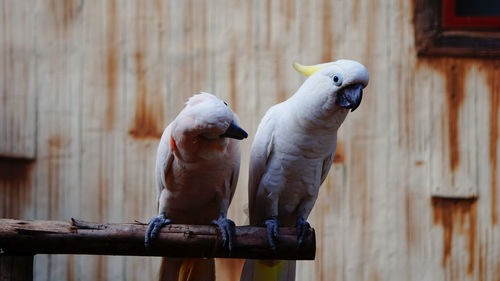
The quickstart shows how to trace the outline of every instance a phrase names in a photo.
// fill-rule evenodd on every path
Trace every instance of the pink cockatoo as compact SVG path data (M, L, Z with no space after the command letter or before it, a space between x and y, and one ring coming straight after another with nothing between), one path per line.
M235 191L239 173L240 161L240 153L239 140L245 139L249 135L238 126L239 120L226 103L209 93L200 93L190 98L185 107L178 115L173 122L168 125L164 131L159 144L156 162L156 182L158 209L159 215L151 219L146 233L145 242L145 247L153 247L155 238L163 226L171 223L188 224L215 224L220 229L223 239L223 245L231 251L234 228L234 222L227 218L227 211ZM214 259L185 259L165 258L162 264L162 280L214 280Z

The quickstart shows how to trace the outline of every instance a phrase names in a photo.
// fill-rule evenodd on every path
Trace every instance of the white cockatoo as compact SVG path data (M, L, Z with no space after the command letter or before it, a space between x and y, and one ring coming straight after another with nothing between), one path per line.
M362 90L367 86L369 79L368 71L362 64L351 60L338 60L338 61L310 66L304 66L294 62L295 69L309 77L291 98L270 108L261 121L258 127L251 150L249 182L249 217L251 225L265 225L267 229L270 247L276 250L276 243L279 239L278 226L296 226L299 247L306 232L311 230L307 219L317 198L320 186L327 176L333 160L336 148L337 132L350 110L354 111L360 104L362 97ZM270 261L246 260L241 280L295 280L295 261Z
M226 103L209 93L201 93L191 97L187 102L185 107L178 115L173 122L168 125L164 131L158 147L156 163L156 182L158 209L159 215L151 219L145 237L145 247L154 247L154 240L162 226L172 223L187 224L216 224L222 233L224 246L231 250L234 227L234 223L227 218L227 211L235 191L239 173L240 161L240 153L239 140L246 138L248 134L238 126L239 120ZM162 280L214 280L214 264L213 259L174 259L166 258L162 264Z

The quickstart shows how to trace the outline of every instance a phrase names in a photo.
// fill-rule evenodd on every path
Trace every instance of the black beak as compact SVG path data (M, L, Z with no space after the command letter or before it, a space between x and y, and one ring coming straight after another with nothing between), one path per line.
M357 84L355 85L349 86L343 89L338 98L339 104L340 106L344 108L351 109L351 112L355 110L360 104L362 99L362 91L363 87L362 84Z
M248 137L248 135L246 131L245 131L240 127L233 121L232 121L226 132L219 136L221 137L225 137L232 138L236 139L241 140Z

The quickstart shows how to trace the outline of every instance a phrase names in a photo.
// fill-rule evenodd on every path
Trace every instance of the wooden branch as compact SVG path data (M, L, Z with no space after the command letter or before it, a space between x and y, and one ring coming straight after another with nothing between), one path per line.
M297 248L296 228L290 227L283 227L279 229L280 239L277 244L277 250L274 252L269 248L266 229L262 227L244 226L236 227L232 253L230 253L221 246L221 236L216 226L204 225L171 225L165 226L149 249L144 248L144 238L147 225L138 223L132 224L96 224L75 220L71 223L60 221L27 221L7 219L0 219L0 255L66 254L115 255L146 256L191 257L195 258L202 257L269 259L312 260L315 256L315 236L314 229L306 236L301 247Z

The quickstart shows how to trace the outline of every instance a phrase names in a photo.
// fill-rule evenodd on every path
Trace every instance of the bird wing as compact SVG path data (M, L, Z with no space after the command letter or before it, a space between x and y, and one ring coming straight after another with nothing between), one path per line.
M248 193L249 191L249 212L250 222L252 222L253 213L256 195L263 175L266 171L269 160L272 154L273 147L274 127L273 113L276 112L275 107L271 107L265 115L259 125L252 145L251 151L250 168Z
M160 196L162 190L166 189L166 177L170 170L174 157L174 152L177 148L174 140L171 135L171 123L164 131L161 138L157 153L155 175L156 173L156 184L157 198L157 202L159 202Z

